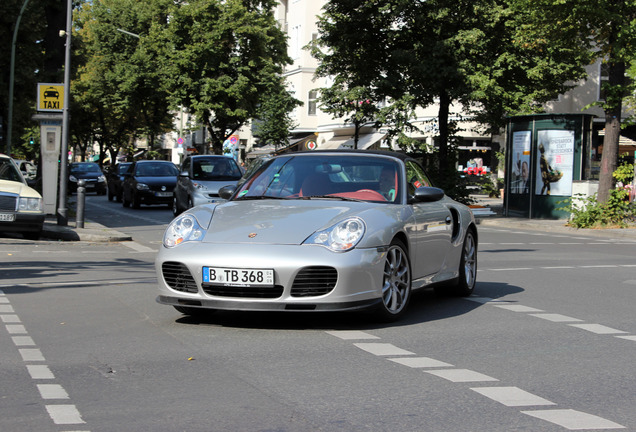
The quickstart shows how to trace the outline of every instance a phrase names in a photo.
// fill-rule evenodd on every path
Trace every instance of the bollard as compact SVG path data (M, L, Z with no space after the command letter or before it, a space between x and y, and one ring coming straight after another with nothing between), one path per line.
M76 228L84 228L84 219L85 197L85 180L82 179L78 181L77 192L77 203L76 224Z

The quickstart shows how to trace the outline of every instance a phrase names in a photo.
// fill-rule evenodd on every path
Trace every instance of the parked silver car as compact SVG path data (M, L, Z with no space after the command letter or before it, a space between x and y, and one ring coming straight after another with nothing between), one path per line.
M468 207L445 196L443 190L433 187L417 160L395 152L349 151L311 151L280 155L268 161L242 185L222 188L220 194L227 202L198 206L176 217L167 228L156 261L159 290L158 302L173 306L182 313L191 315L204 314L216 309L258 311L334 311L373 308L382 320L396 320L406 311L412 290L436 286L436 290L467 296L474 290L477 268L477 230L473 214Z
M235 160L227 156L213 155L194 155L186 158L182 163L173 198L173 212L175 216L190 208L202 204L224 201L219 196L218 192L221 187L229 185L236 185L243 174Z

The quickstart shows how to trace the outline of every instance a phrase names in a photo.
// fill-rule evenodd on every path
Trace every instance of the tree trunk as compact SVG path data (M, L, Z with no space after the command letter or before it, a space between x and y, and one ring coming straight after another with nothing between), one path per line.
M440 178L443 179L447 178L449 165L448 156L448 137L449 133L448 124L450 101L450 99L446 91L441 91L440 97L438 117L439 133L438 137L439 141L439 162Z
M599 179L599 187L597 199L599 203L603 203L607 201L610 195L610 191L613 187L614 181L612 174L616 170L618 161L618 152L621 124L622 98L622 94L618 95L611 91L619 87L621 90L625 80L625 65L622 61L609 64L609 75L607 96L605 112L605 133L603 141L603 147Z

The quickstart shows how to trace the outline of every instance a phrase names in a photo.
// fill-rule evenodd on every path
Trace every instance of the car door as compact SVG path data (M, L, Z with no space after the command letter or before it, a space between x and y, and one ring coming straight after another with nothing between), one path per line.
M412 232L412 241L413 249L411 254L413 279L416 279L434 274L440 271L450 250L450 245L452 234L452 216L448 207L441 201L430 202L413 202L411 205L416 228ZM415 161L405 161L407 189L409 196L415 195L415 188L432 185L422 169Z
M136 168L136 163L133 163L125 173L124 175L124 179L122 183L122 196L124 202L128 201L129 203L132 199L132 186L133 188L132 182L134 181L133 174Z

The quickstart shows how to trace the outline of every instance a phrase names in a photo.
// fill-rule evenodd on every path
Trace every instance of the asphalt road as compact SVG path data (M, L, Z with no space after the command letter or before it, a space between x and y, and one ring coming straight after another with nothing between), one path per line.
M173 216L166 207L125 208L103 197L87 197L87 218L132 236L135 241L115 243L32 241L0 235L0 431L399 431L456 432L604 430L613 429L636 430L635 325L633 308L636 303L636 241L629 239L553 233L496 226L480 226L479 269L475 296L466 299L441 298L428 291L416 296L403 322L380 326L364 314L250 313L219 312L203 320L188 319L169 307L156 303L154 257L160 245L162 232Z

